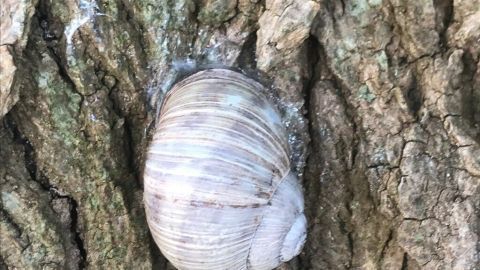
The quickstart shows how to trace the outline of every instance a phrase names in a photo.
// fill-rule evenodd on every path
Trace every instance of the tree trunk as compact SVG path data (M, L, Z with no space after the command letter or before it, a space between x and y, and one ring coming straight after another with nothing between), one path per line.
M310 0L177 0L148 0L138 1L116 0L3 0L1 5L0 166L1 201L0 208L0 269L172 269L152 241L146 223L142 199L142 169L145 151L162 97L175 81L196 70L213 66L238 68L267 84L275 94L289 133L294 165L303 182L309 226L308 240L302 254L282 269L480 269L480 191L480 0L424 0L362 0L356 1Z

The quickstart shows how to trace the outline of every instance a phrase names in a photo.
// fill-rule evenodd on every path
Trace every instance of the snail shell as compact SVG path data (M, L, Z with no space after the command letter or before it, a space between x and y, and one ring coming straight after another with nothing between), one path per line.
M176 84L165 98L147 158L144 179L144 198L148 223L154 239L164 256L178 269L271 269L299 254L306 239L306 219L303 213L304 203L301 188L294 174L290 172L289 150L286 132L278 112L264 95L262 85L237 72L221 69L213 69L197 73Z

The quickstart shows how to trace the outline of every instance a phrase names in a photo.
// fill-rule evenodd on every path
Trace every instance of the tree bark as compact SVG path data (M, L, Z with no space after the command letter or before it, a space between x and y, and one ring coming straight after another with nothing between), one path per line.
M172 269L152 241L146 224L142 199L142 170L145 152L161 100L175 81L199 69L221 66L240 69L268 85L275 96L290 137L294 168L303 181L309 227L307 243L301 255L281 268L291 269L479 269L480 262L480 0L425 0L363 0L359 1L303 0L181 0L177 1L75 0L58 1L38 0L4 0L1 5L0 164L0 269Z

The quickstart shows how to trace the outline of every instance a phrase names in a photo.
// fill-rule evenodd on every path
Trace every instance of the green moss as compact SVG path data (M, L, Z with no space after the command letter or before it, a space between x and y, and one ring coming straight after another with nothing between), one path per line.
M358 45L357 46L358 42L353 35L348 35L350 36L346 36L343 40L343 43L346 49L346 50L351 51L356 49Z
M386 71L388 67L388 59L386 54L385 51L381 51L381 52L376 54L376 59L381 69L381 70Z
M139 10L142 12L142 16L141 16L144 21L146 26L158 25L158 22L162 20L162 14L164 9L164 5L165 5L162 0L162 2L152 1L138 1Z
M338 47L337 49L336 47L335 53L335 57L337 61L345 59L346 55L346 51L342 47Z
M89 207L91 211L88 212L90 213L94 213L100 209L100 203L98 199L95 195L91 195L93 196L89 196L87 200Z
M13 212L19 209L19 203L18 198L11 193L9 193L2 191L1 194L1 198L3 206L4 207L6 211Z
M20 172L20 177L16 177L8 178L5 186L2 186L1 199L2 210L10 217L8 220L0 217L2 229L2 247L8 249L7 256L7 261L21 269L40 269L43 262L48 261L55 263L61 262L65 256L61 236L63 234L59 229L58 224L52 217L55 215L49 206L50 197L39 190L38 185L32 181L24 181L28 178L26 171ZM15 152L15 150L9 149L9 155L13 156L12 160L8 160L6 168L18 173L18 167L20 164L20 153ZM0 152L0 159L4 158Z
M350 208L353 210L357 209L357 207L358 209L360 205L358 201L352 201L351 205L350 203Z
M370 90L367 85L362 85L364 86L361 86L358 93L358 97L370 103L371 102L376 98L375 96Z
M67 7L65 1L51 1L50 8L51 6L51 10L50 10L53 15L58 18L65 24L69 23L70 19L73 16L68 12L65 11L70 11L71 9Z
M217 26L230 19L235 15L235 11L236 1L227 0L221 0L217 1L209 1L206 6L202 8L198 15L198 20L206 24Z
M192 0L166 1L159 1L152 0L148 1L137 1L138 9L141 13L140 19L144 21L144 26L151 27L158 29L168 30L177 29L185 29L186 27L190 27L188 20L190 16L195 10L195 4Z
M107 0L98 3L100 11L109 16L98 16L92 32L84 30L70 47L60 42L57 53L63 61L67 57L67 65L62 61L56 61L41 37L42 31L38 26L31 34L37 38L29 42L27 70L29 71L22 80L22 98L17 104L14 117L18 116L19 130L26 135L34 147L38 167L51 184L77 202L78 228L84 242L89 267L97 268L127 268L132 261L140 268L149 270L149 255L148 246L140 245L132 248L132 243L148 241L144 220L141 213L134 217L130 216L128 206L140 211L138 204L126 198L138 190L124 188L136 185L124 154L124 128L112 129L119 117L110 98L108 89L103 90L99 84L104 73L109 74L119 79L117 91L122 93L117 104L132 114L143 109L143 104L136 95L144 92L133 87L143 73L135 65L143 60L130 48L138 46L138 37L143 34L132 30L133 25L115 20L127 14L140 17L143 11L135 7L139 4L125 3L125 9L118 11L114 1ZM68 239L54 239L55 235L63 237L62 231L70 232L59 224L49 224L55 215L45 204L36 205L29 202L25 208L24 198L20 198L20 207L10 195L0 194L6 205L12 208L29 209L17 220L26 220L29 226L20 223L27 244L33 243L15 261L21 261L22 256L32 261L31 265L41 260L56 262L52 257L59 260L66 257L60 253L71 250ZM178 26L183 19L175 19L176 15L172 10L179 7L174 0L158 1L137 1L155 3L155 7L150 14L154 24L145 24L140 19L137 26L148 31L144 36L146 41L151 35L161 43L176 42L177 38L158 34L154 31L164 31L162 23L166 20ZM67 25L79 14L73 14L79 3L69 3L67 8L58 1L53 1L53 17L64 16L61 20ZM33 208L43 216L33 216L29 208ZM183 28L194 29L196 25L182 24ZM97 51L95 45L99 48L114 48L106 51ZM94 39L101 44L89 44ZM104 259L99 255L106 252ZM107 185L111 192L105 192ZM131 219L138 223L132 225ZM47 203L50 198L47 191ZM64 249L61 243L67 243Z
M114 189L111 203L109 205L114 212L119 214L123 214L125 207L121 193Z
M416 233L414 239L417 244L418 244L422 243L424 240L424 238L422 234Z
M113 18L117 18L118 14L118 9L117 2L115 1L105 1L98 7L100 8L100 12L108 15L109 16Z
M368 0L368 4L373 7L376 6L378 6L382 4L383 0Z
M126 248L117 246L118 247L115 247L111 250L106 255L111 258L125 258L123 257L127 256L127 252Z
M350 8L350 12L353 16L357 17L363 14L370 8L366 0L359 0L357 1L351 1Z
M126 48L130 43L130 37L127 31L124 31L115 36L115 42L118 48Z
M77 126L76 117L80 109L81 96L73 92L69 85L59 78L57 78L48 72L41 72L37 78L37 82L42 95L45 95L49 107L50 119L51 123L56 129L57 133L65 143L68 146L78 145L80 142L76 135L78 135L74 127Z

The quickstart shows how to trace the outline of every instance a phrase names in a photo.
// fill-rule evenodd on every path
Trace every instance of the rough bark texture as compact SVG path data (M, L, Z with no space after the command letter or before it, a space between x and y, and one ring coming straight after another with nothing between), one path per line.
M308 241L301 255L282 269L479 269L480 247L480 0L371 0L349 1L268 0L264 1L182 0L177 1L75 0L58 1L36 0L4 0L1 5L0 160L0 269L171 269L150 239L142 204L142 169L145 150L160 101L172 84L187 73L212 65L239 68L268 83L276 96L289 132L295 170L303 177L309 226Z

